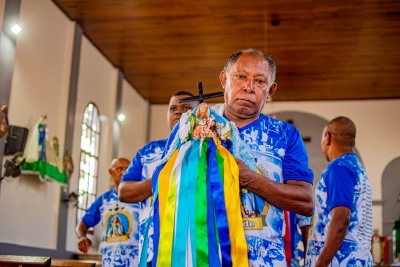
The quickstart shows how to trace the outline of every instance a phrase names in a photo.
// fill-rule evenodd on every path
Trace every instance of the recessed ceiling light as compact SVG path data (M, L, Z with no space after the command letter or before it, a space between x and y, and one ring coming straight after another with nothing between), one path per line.
M119 119L117 120L121 122L124 121L126 117L125 116L124 114L120 113L121 114L118 114L117 118Z
M17 35L21 32L22 28L19 26L21 25L15 24L11 27L11 31L16 35Z

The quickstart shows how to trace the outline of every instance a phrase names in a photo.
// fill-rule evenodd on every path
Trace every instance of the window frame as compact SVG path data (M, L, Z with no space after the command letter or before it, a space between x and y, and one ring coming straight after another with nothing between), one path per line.
M96 198L97 193L99 162L99 155L101 134L100 113L97 105L93 102L89 102L84 111L82 116L80 150L78 186L77 219L77 224L86 212L88 208L92 205Z

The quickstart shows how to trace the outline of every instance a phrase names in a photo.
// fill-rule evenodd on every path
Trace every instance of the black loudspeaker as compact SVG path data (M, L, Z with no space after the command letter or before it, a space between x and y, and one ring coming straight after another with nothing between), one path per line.
M7 138L5 142L5 146L4 155L13 155L19 152L24 152L25 147L29 131L27 128L16 126L10 125L8 132Z

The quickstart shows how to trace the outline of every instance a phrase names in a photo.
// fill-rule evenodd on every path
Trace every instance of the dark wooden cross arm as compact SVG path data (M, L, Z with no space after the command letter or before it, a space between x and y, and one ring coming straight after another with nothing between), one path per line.
M185 98L180 99L179 102L180 103L184 103L194 101L198 101L199 103L203 103L204 101L204 99L216 98L217 97L224 96L224 92L218 92L206 94L203 93L203 87L202 82L198 82L198 96L193 96Z

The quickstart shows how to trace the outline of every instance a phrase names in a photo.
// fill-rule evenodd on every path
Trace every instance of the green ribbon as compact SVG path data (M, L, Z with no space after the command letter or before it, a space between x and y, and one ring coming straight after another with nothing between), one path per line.
M197 266L209 266L208 259L208 242L207 219L207 189L206 184L207 162L207 157L208 139L205 139L202 144L201 149L201 153L198 166L198 174L196 188L196 230L195 228L196 236L196 242Z

